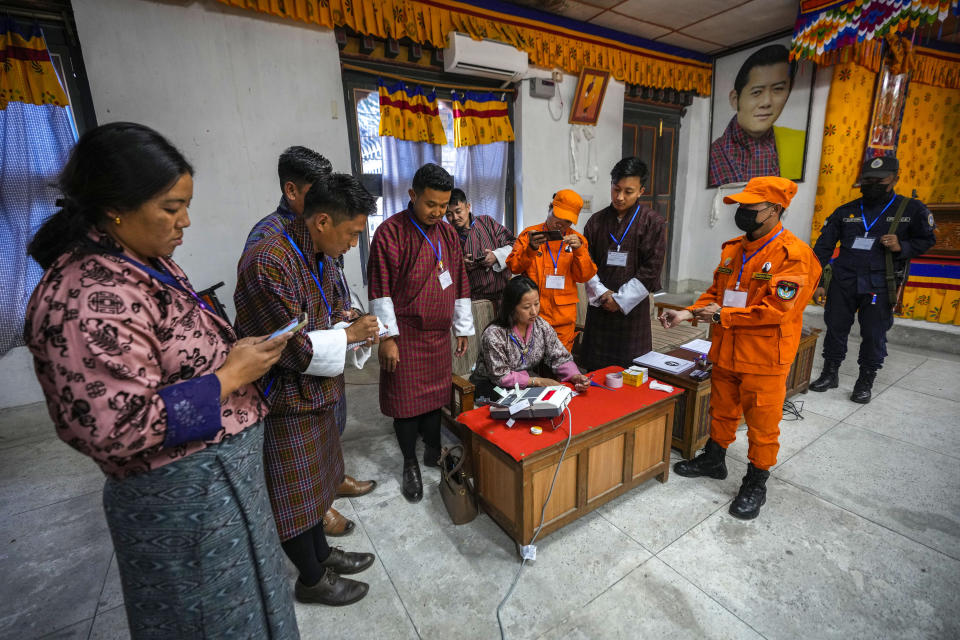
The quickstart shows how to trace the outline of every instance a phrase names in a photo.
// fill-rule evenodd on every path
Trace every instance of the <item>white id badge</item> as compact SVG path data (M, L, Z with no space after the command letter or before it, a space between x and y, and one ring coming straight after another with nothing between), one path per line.
M875 238L869 237L856 237L853 242L852 249L859 250L872 250L875 242Z
M725 307L742 308L746 307L747 297L747 291L733 290L726 289L724 293L722 306Z
M545 285L547 289L559 289L561 290L565 288L565 276L555 275L547 275Z
M452 285L452 278L448 270L445 270L438 275L438 279L441 287L444 290Z
M613 250L608 250L606 266L613 266L624 267L627 263L627 253Z

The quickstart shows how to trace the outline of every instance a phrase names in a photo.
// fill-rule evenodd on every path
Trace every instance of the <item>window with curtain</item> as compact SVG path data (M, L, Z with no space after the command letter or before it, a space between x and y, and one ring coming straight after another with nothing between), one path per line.
M27 301L42 274L40 267L26 255L26 247L35 232L56 210L55 202L58 196L54 183L77 139L76 129L66 92L56 72L39 25L19 23L10 18L0 20L0 157L0 238L0 270L4 275L4 286L0 291L0 356L22 343L22 328Z

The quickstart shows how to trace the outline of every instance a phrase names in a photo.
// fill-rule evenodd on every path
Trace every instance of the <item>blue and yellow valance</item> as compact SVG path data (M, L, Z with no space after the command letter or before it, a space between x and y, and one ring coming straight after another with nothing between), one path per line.
M425 93L421 86L409 87L402 81L392 85L386 85L382 79L379 82L380 119L379 126L379 135L393 137L397 139L443 145L447 144L447 138L439 115L436 92Z
M0 18L0 110L6 109L8 102L20 102L28 104L43 105L50 104L65 108L69 103L54 69L39 27L35 26L28 26L19 31L13 20Z
M532 64L547 68L560 68L571 74L579 74L584 66L609 71L616 80L644 86L697 92L709 96L711 88L712 60L706 55L494 0L473 3L448 0L218 0L231 6L331 28L342 25L364 35L398 40L409 38L415 42L439 48L445 48L450 31L465 33L476 39L490 39L507 43L528 54Z
M453 92L454 138L454 146L461 147L505 141L514 141L514 131L509 119L507 103L492 93Z

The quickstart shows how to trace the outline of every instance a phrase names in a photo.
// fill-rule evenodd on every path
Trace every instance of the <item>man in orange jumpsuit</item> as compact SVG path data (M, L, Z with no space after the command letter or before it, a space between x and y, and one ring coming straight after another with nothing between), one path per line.
M567 350L571 350L575 335L578 296L577 283L585 283L597 273L597 269L589 255L586 238L571 228L577 222L583 199L574 191L565 189L554 194L545 223L528 227L518 236L511 252L506 260L507 267L515 274L525 274L539 286L541 309L540 314L555 330ZM549 241L548 232L563 238Z
M786 378L797 351L801 335L803 310L811 299L822 269L811 248L782 226L780 218L798 189L792 181L778 177L759 177L750 180L742 192L723 198L726 204L739 203L735 223L746 235L725 242L711 287L691 306L681 311L668 310L659 318L666 329L695 317L701 321L714 323L709 359L713 362L710 439L704 451L692 460L679 462L673 467L677 474L689 477L705 476L722 480L726 475L725 450L735 439L741 413L746 417L750 464L738 494L729 508L731 515L743 519L754 519L765 502L768 471L777 461L779 429L786 390Z

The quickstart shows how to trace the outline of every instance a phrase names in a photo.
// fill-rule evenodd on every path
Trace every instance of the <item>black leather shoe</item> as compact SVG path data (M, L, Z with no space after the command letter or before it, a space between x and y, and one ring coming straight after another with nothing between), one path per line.
M747 473L744 478L737 496L733 501L728 512L735 517L746 520L757 518L761 506L765 504L766 492L765 484L769 476L769 471L756 468L752 464L748 464Z
M368 553L362 553L346 552L337 546L330 549L330 555L320 564L340 575L347 575L359 573L365 570L371 566L375 559L375 555Z
M816 380L809 385L809 390L817 392L823 392L829 389L837 388L839 384L839 380L838 371L840 366L840 362L836 361L825 360L821 374Z
M332 606L342 606L354 603L362 599L367 593L369 589L369 584L338 576L332 569L327 569L324 575L316 585L308 587L298 579L295 586L295 594L296 600L302 603L314 603Z
M424 466L430 467L439 468L439 461L441 453L440 449L436 449L431 447L425 447L423 460Z
M704 476L717 479L725 479L727 475L727 469L725 463L726 450L710 438L702 453L691 460L678 461L674 466L674 472L684 477L699 477Z
M876 377L876 371L861 367L858 378L854 386L850 399L854 402L862 404L866 404L870 402L872 395L872 387Z
M416 459L404 461L402 480L402 493L407 500L414 503L419 502L423 496L423 488L421 474L419 465Z

